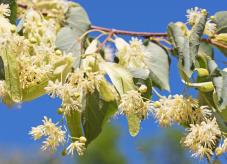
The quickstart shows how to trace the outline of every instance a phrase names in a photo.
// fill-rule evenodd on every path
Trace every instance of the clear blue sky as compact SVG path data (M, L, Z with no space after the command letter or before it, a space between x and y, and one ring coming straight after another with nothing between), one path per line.
M87 11L93 24L96 25L112 28L130 30L141 31L164 32L169 22L174 21L186 21L185 14L186 9L197 6L208 10L210 14L220 10L227 10L227 0L150 0L77 0ZM31 102L25 103L21 105L21 109L13 108L8 108L4 105L0 103L0 149L6 148L8 149L20 147L27 148L33 146L39 146L28 136L28 132L32 126L39 125L44 115L51 117L57 120L56 110L60 103L59 101L50 99L46 95L40 98ZM132 153L130 163L137 163L140 156L136 152L134 144L141 136L150 136L154 133L158 132L157 126L152 119L143 122L141 131L139 135L136 139L129 137L127 130L127 125L125 119L119 118L121 119L113 121L122 125L125 132L121 135L123 136L121 141L122 145L121 147L124 154ZM176 93L182 90L182 85L176 72L176 69L171 68L171 73L175 74L171 79L172 93ZM171 63L175 65L175 62Z

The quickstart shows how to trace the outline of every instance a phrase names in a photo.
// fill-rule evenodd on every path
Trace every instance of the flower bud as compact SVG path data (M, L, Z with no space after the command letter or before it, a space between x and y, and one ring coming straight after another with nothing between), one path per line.
M14 25L12 25L10 29L12 33L15 33L17 29L18 28Z
M86 143L87 141L87 139L83 136L82 135L79 139L79 142L82 143Z
M223 149L221 147L217 147L215 150L215 154L218 156L222 155L223 153Z
M28 40L33 44L37 43L37 42L36 38L33 37Z
M61 115L64 113L64 109L63 108L59 108L57 111L58 114Z
M153 103L153 106L156 108L160 108L161 107L161 103L158 101L157 101Z
M210 19L211 21L215 21L215 16L211 16Z
M139 92L142 93L146 93L147 91L147 86L145 85L141 85L139 89Z
M214 86L212 82L210 82L204 85L199 87L198 89L203 92L210 92L214 90Z
M208 70L203 68L197 68L196 70L198 74L199 77L207 77L209 74Z
M62 55L62 51L58 49L58 50L55 51L55 54L59 56Z
M201 9L201 13L204 15L207 15L207 11L208 10L204 9L202 11Z

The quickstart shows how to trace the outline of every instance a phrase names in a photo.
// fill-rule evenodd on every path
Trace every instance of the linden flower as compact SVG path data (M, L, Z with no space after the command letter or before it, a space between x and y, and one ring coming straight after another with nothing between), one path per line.
M130 113L136 114L138 117L142 119L146 117L147 115L148 110L151 102L147 101L144 102L143 98L139 92L134 90L130 90L132 91L129 91L125 94L122 96L120 105L119 106L119 113L122 114L126 114L126 115Z
M10 16L10 14L11 12L8 4L2 4L4 3L0 4L0 16L6 16L6 17Z
M174 122L176 122L180 124L183 123L189 124L192 123L200 122L205 118L211 114L209 109L206 107L199 107L198 102L197 100L190 98L192 97L186 98L185 98L181 95L177 95L171 96L171 94L168 98L164 97L162 98L158 101L154 103L153 104L154 110L153 108L153 113L155 117L161 126L165 126L163 127L169 126Z
M188 129L188 133L183 142L185 146L191 149L194 154L193 155L193 156L202 158L202 157L206 156L209 160L210 158L210 156L214 154L213 153L212 151L218 140L221 136L221 132L219 128L215 118L214 118L211 120L207 119L199 124L194 124L196 125L191 124L190 127L190 129Z
M47 137L45 141L43 141L43 145L42 145L41 149L44 150L44 151L49 149L51 152L55 151L57 147L61 144L65 142L65 131L63 131L61 130L61 126L58 127L57 124L52 123L52 120L47 118L45 115L43 122L43 125L40 125L36 127L33 127L31 131L28 133L35 139L33 140L37 140L44 136Z
M205 34L212 37L213 36L214 36L217 30L217 25L210 20L208 20L205 26L204 33Z
M57 80L54 82L50 80L48 83L48 84L45 88L45 89L48 94L48 96L49 94L51 98L55 98L56 96L60 96L61 93L60 92L62 87L62 83Z
M185 12L187 12L187 15L186 16L188 20L188 23L193 26L198 20L201 14L202 9L201 9L197 7L189 9Z
M146 66L144 62L144 57L147 52L145 47L143 44L142 40L140 40L137 38L132 38L132 41L131 39L130 44L128 43L124 40L120 38L116 38L118 39L115 39L115 44L118 50L117 55L119 59L119 64L120 64L126 67L131 68L145 68Z
M77 152L79 156L84 155L85 149L86 151L85 144L84 142L76 141L72 143L67 147L66 151L67 149L67 154L71 154L73 156L75 151L77 151Z

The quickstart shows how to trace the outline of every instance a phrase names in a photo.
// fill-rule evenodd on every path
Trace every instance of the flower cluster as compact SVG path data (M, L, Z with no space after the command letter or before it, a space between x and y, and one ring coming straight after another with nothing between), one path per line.
M142 120L142 119L146 118L148 111L149 111L150 101L144 101L143 98L139 92L134 90L130 90L121 97L121 102L119 106L119 113L122 114L128 115L129 114L133 114L138 115L136 116Z
M188 23L192 26L198 22L202 14L206 14L206 10L198 8L199 7L194 7L196 8L192 8L187 10L187 14L186 16L188 20ZM206 23L204 31L204 35L205 34L211 37L215 35L217 30L217 26L211 19L211 17Z
M158 101L153 103L153 108L154 106L153 112L155 117L161 126L169 126L174 122L181 124L185 124L187 125L193 123L197 123L202 121L211 114L211 113L209 109L205 107L199 107L198 101L197 100L190 97L189 98L185 98L181 95L176 95L172 96L170 95L169 97L164 97L162 98Z
M86 150L85 144L87 140L86 139L86 138L82 136L82 137L79 138L79 140L77 140L71 143L67 148L67 153L73 155L74 155L74 153L76 150L79 156L84 155L84 151Z
M73 72L68 75L67 82L65 83L59 82L57 79L55 82L51 81L50 80L47 87L45 87L45 88L48 94L53 98L56 96L62 99L62 103L60 110L63 112L64 115L69 115L73 111L77 111L81 112L82 100L83 96L90 93L91 95L97 88L98 92L99 90L100 81L105 80L104 75L102 72L90 72L77 69Z
M42 138L42 137L46 137L46 138L43 142L43 144L41 148L44 151L49 150L52 152L54 152L61 144L65 144L66 140L65 138L66 132L67 131L63 131L61 126L58 126L58 124L54 124L51 119L48 119L45 115L43 122L43 124L36 127L33 127L31 131L29 133L33 138L34 140L38 140ZM85 137L81 136L80 138L76 138L67 148L67 154L72 155L74 154L74 151L77 151L78 155L83 155L85 150L86 150L85 145L86 141L87 141Z
M189 133L187 135L183 141L183 143L186 147L190 148L193 152L194 153L193 156L202 158L204 156L210 159L210 156L213 155L213 150L214 148L221 136L221 132L219 128L215 118L211 119L207 119L202 122L199 124L191 124L189 129L188 130Z
M147 53L145 46L143 44L142 40L141 40L137 38L132 38L132 39L129 44L124 40L122 38L118 38L116 39L115 40L115 44L118 51L117 54L118 59L119 57L119 64L123 65L124 66L130 68L146 68L146 66L144 62L144 58L146 53Z
M41 149L44 150L49 150L52 152L54 152L59 145L64 143L65 141L65 131L61 130L61 126L57 126L57 124L52 123L52 120L47 118L48 117L44 117L43 124L36 127L33 127L29 134L33 136L34 140L37 140L41 138L42 137L47 137L45 141L43 141L43 145Z
M46 19L50 20L54 20L57 24L58 26L62 23L65 18L65 15L71 5L73 5L73 4L66 0L47 0L49 1L43 0L18 0L17 3L23 5L27 5L28 10L29 9L32 8L41 13L45 15ZM23 9L20 8L18 12L19 16L19 17L23 17L23 15L26 11L27 10Z

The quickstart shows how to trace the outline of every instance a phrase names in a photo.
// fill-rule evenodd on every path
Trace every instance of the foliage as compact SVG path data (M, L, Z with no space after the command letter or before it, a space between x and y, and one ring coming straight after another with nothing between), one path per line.
M79 155L83 155L90 143L98 137L107 121L116 114L125 115L128 121L129 131L132 136L136 136L139 132L141 122L148 117L151 112L162 127L177 123L186 129L187 135L182 139L182 143L192 151L194 156L211 160L212 156L219 156L227 151L227 141L226 136L227 130L227 68L221 69L214 59L214 49L217 48L226 55L227 49L227 35L226 31L227 23L225 11L219 12L209 18L207 11L196 7L187 11L188 23L178 22L168 24L167 33L140 33L108 29L92 25L86 12L79 4L73 2L61 0L51 0L47 2L43 0L30 1L24 0L18 0L16 8L15 1L1 1L0 12L0 95L2 102L10 106L14 104L33 100L45 94L49 94L52 98L59 97L63 102L57 111L63 118L57 123L53 123L51 119L44 117L43 124L32 128L30 133L35 140L45 137L42 148L44 150L55 151L59 145L63 144L65 148L62 153L73 155L76 150ZM189 95L171 95L167 97L161 96L155 89L170 91L169 78L170 54L178 59L178 67L182 81L186 87L195 88L198 92L198 98L193 98ZM143 38L132 38L130 43L119 36L126 35L138 36ZM152 101L153 92L161 98L156 102ZM60 123L65 123L68 127L64 130ZM98 36L91 38L90 35L93 31ZM19 23L15 25L15 14ZM112 47L107 46L108 42L112 43ZM106 36L103 42L99 39Z

